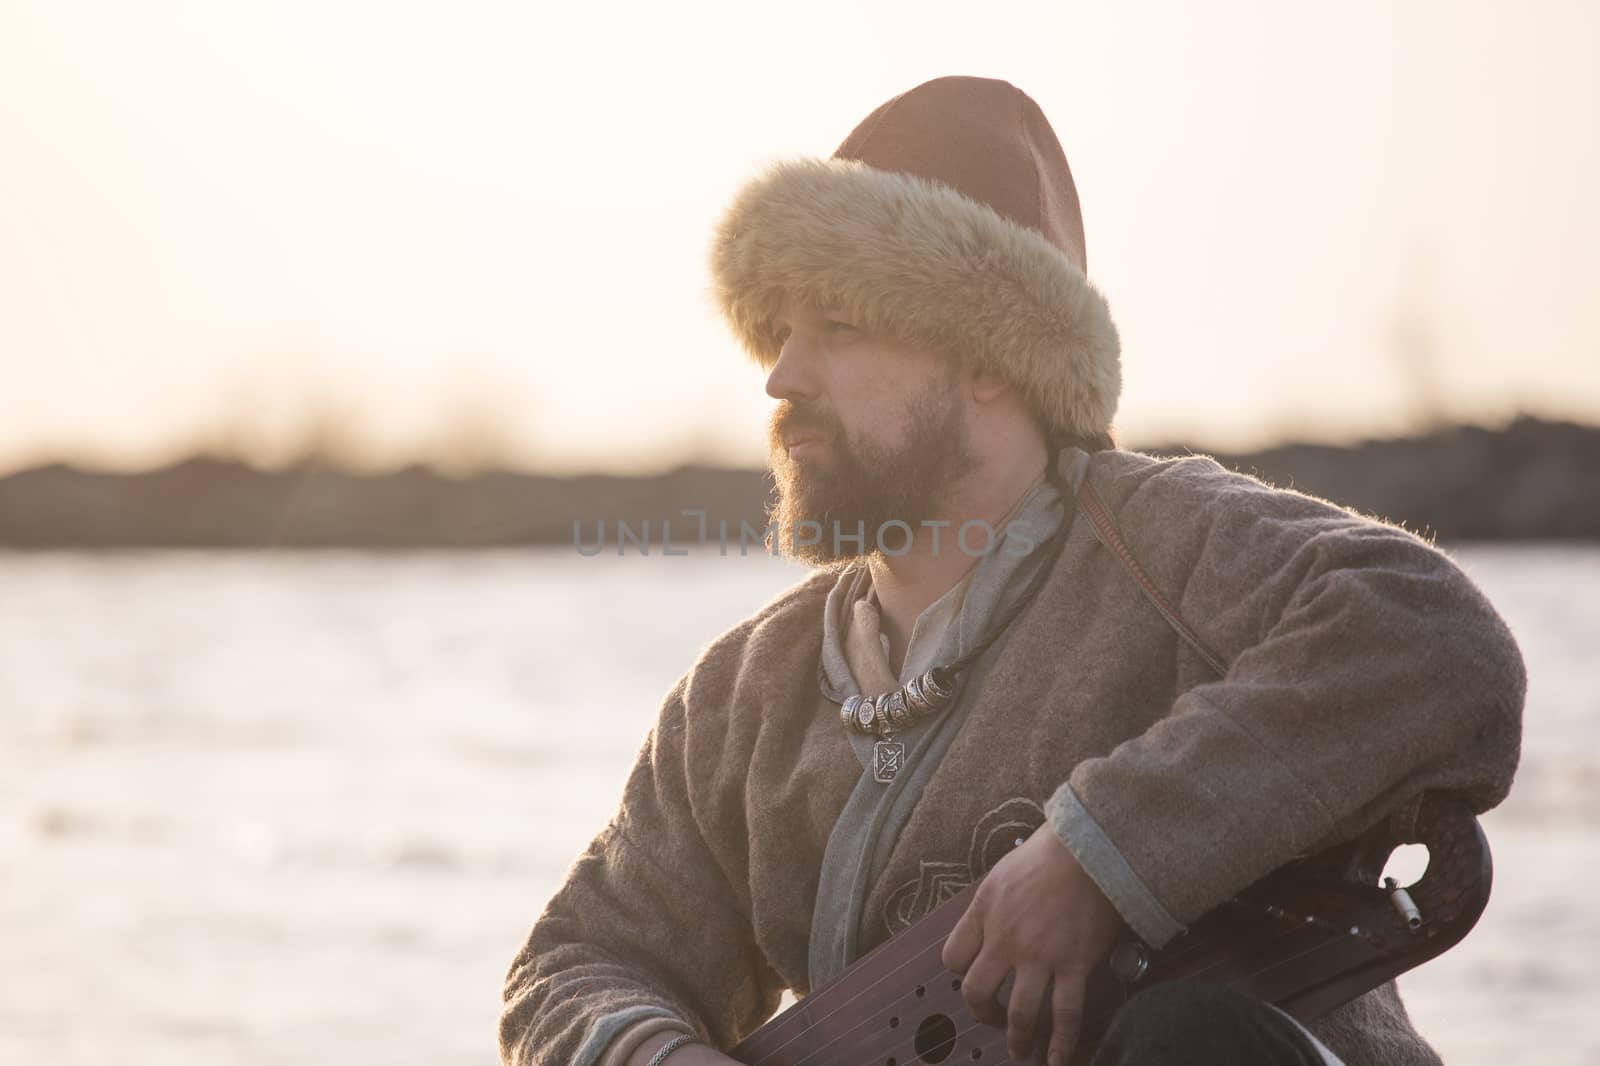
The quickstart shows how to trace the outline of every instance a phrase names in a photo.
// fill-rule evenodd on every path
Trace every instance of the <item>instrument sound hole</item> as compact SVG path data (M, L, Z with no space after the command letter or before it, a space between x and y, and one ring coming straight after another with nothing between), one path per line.
M933 1014L924 1019L918 1026L912 1043L917 1055L924 1063L935 1064L943 1062L953 1052L957 1036L957 1029L952 1019L943 1014Z

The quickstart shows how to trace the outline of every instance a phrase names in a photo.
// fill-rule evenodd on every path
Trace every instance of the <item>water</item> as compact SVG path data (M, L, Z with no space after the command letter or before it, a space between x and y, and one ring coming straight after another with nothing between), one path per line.
M193 553L0 555L0 1064L210 1065L232 1063L492 1064L501 979L510 958L571 860L608 817L660 699L702 645L804 572L765 556L582 559L560 550L414 555ZM1511 800L1484 820L1496 853L1495 899L1465 944L1401 981L1414 1018L1453 1066L1600 1063L1591 949L1600 944L1600 686L1590 658L1600 643L1600 547L1467 548L1456 553L1517 630L1532 675L1523 767Z

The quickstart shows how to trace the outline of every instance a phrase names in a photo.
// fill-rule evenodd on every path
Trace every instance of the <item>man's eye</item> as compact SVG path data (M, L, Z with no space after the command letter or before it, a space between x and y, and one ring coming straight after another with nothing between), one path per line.
M857 327L847 322L832 320L828 320L826 324L830 332L847 331L855 331Z

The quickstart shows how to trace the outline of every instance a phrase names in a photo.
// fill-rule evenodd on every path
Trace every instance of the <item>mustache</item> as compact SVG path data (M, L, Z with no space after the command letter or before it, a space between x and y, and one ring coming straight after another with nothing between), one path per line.
M828 439L836 437L837 422L832 415L819 407L808 405L796 405L786 400L773 414L770 424L770 436L776 441L789 432L805 432L816 433Z

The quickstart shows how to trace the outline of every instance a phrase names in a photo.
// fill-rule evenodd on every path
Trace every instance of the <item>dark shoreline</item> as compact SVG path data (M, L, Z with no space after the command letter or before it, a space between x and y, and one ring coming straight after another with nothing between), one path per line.
M653 553L660 553L662 522L671 520L674 548L696 544L699 520L684 509L706 512L708 550L716 550L719 520L727 523L729 552L738 552L740 523L763 530L770 483L764 471L690 465L659 476L554 476L492 471L458 479L418 466L383 475L352 474L315 463L271 473L226 460L199 457L137 475L98 473L56 464L0 477L0 547L27 549L99 549L143 547L412 549L574 544L574 522L581 522L583 543L593 544L600 519L613 531L620 520L639 533L649 521ZM1133 448L1156 455L1210 454L1223 465L1381 517L1438 541L1600 540L1600 428L1524 417L1499 430L1459 425L1416 437L1366 441L1348 446L1292 444L1233 455L1177 444Z

